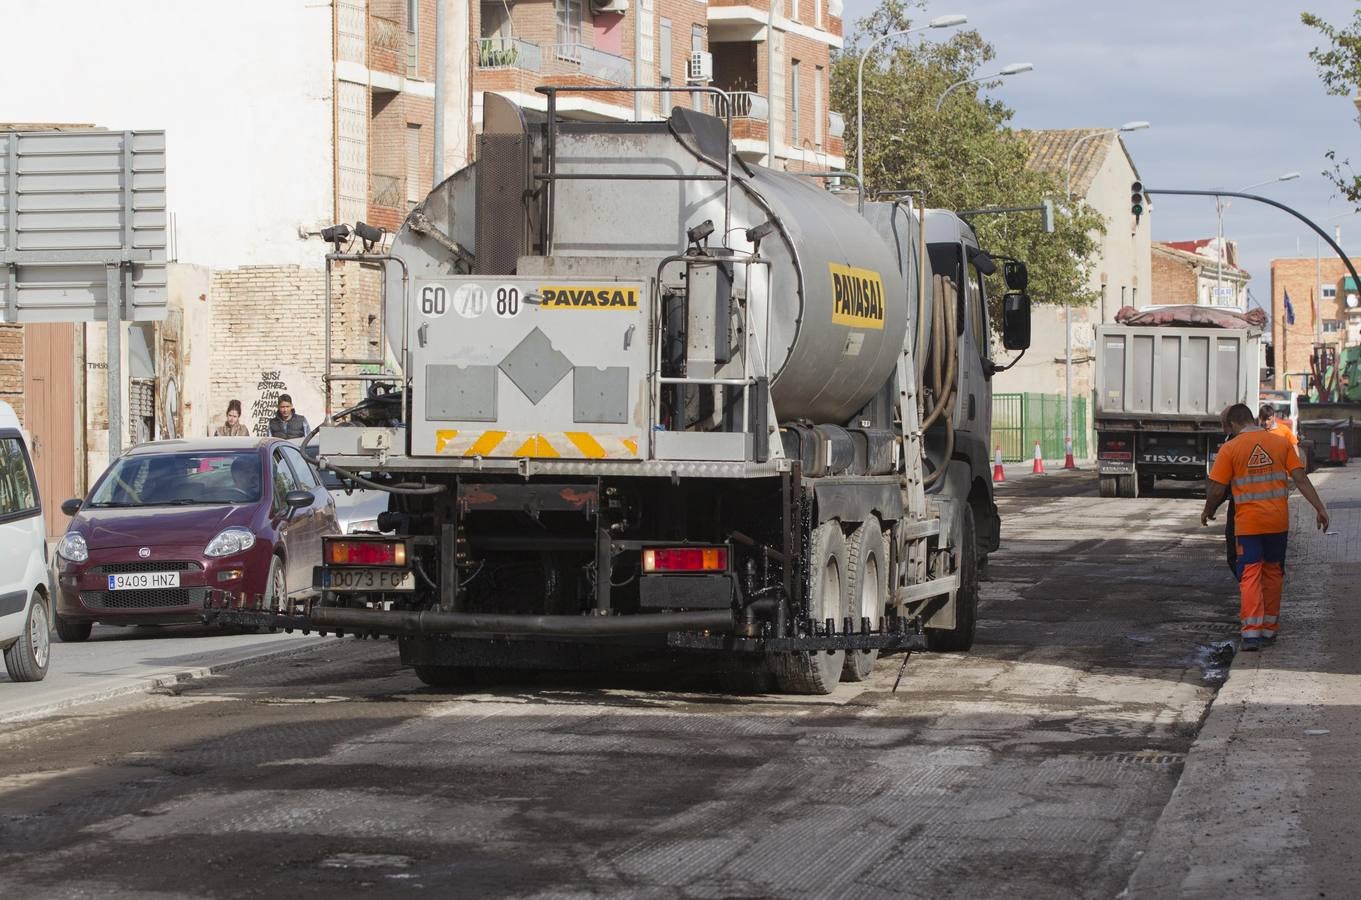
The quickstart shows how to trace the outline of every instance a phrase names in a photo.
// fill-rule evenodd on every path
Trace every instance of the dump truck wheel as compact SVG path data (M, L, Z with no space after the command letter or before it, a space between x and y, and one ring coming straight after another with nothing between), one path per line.
M979 588L975 523L972 509L966 506L961 512L957 549L957 568L960 583L955 598L956 610L954 627L948 629L924 628L927 647L931 652L963 652L971 649L975 637Z
M1118 476L1110 476L1104 475L1099 477L1099 496L1103 498L1115 498L1119 496L1119 481Z
M810 548L811 574L808 596L810 621L817 625L830 618L840 623L844 617L845 582L848 572L846 542L839 522L834 520L822 524L815 530ZM844 667L846 654L844 650L820 651L773 654L770 659L771 670L780 692L799 694L826 694L831 692L839 681Z
M872 517L858 528L849 541L847 550L846 607L854 629L859 630L862 617L870 620L871 628L877 628L885 613L889 589L888 546L881 526L876 518ZM848 650L842 674L844 680L856 682L865 680L870 674L878 657L878 651Z

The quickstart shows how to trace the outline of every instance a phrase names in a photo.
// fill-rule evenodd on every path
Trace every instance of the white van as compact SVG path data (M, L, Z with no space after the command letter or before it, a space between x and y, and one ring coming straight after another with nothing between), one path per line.
M47 565L46 527L31 461L18 418L9 404L0 401L0 644L8 674L13 681L38 681L46 676L50 656L51 594Z

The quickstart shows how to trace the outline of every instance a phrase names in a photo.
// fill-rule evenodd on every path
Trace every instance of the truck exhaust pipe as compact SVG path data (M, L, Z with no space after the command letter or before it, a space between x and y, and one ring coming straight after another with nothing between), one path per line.
M535 615L510 615L436 611L392 611L314 606L309 616L312 626L360 632L372 631L391 634L440 635L479 633L572 636L609 636L663 634L675 631L704 631L730 633L736 628L732 611L726 610L636 614L613 616Z

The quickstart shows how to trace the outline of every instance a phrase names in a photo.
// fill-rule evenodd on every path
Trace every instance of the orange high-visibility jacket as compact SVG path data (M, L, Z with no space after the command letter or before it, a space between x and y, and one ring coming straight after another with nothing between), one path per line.
M1221 447L1210 473L1210 479L1231 488L1235 506L1235 532L1240 535L1271 534L1289 531L1288 494L1292 470L1303 467L1292 443L1280 435L1254 426L1241 432Z

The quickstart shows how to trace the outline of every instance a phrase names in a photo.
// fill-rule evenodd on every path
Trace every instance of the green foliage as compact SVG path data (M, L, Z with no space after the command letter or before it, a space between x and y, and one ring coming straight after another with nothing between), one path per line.
M1103 217L1080 201L1071 210L1063 197L1062 176L1026 169L1028 147L1024 136L1009 127L1013 112L1003 104L981 94L977 83L954 89L936 113L936 101L952 84L986 73L985 64L996 66L994 48L975 30L952 32L949 40L921 40L943 34L935 31L885 41L871 54L864 66L865 172L868 193L907 188L925 190L927 206L960 210L1037 204L1047 198L1056 202L1056 233L1043 233L1039 213L988 215L972 218L985 249L1027 261L1030 269L1030 293L1034 302L1067 305L1088 304L1097 298L1086 282L1098 239L1105 229ZM831 107L847 111L846 147L852 171L856 145L856 78L862 48L881 35L914 26L901 0L886 0L876 12L859 22L844 51L832 62ZM999 304L1003 289L999 275L989 288L995 304ZM993 321L1001 320L995 307Z
M1361 9L1357 9L1350 26L1340 29L1311 13L1301 13L1301 19L1304 24L1318 31L1327 41L1327 46L1314 48L1309 54L1329 95L1352 96L1361 91ZM1333 165L1322 173L1349 202L1361 208L1361 177L1355 173L1349 158L1344 158L1339 162L1336 151L1330 150L1325 155Z

